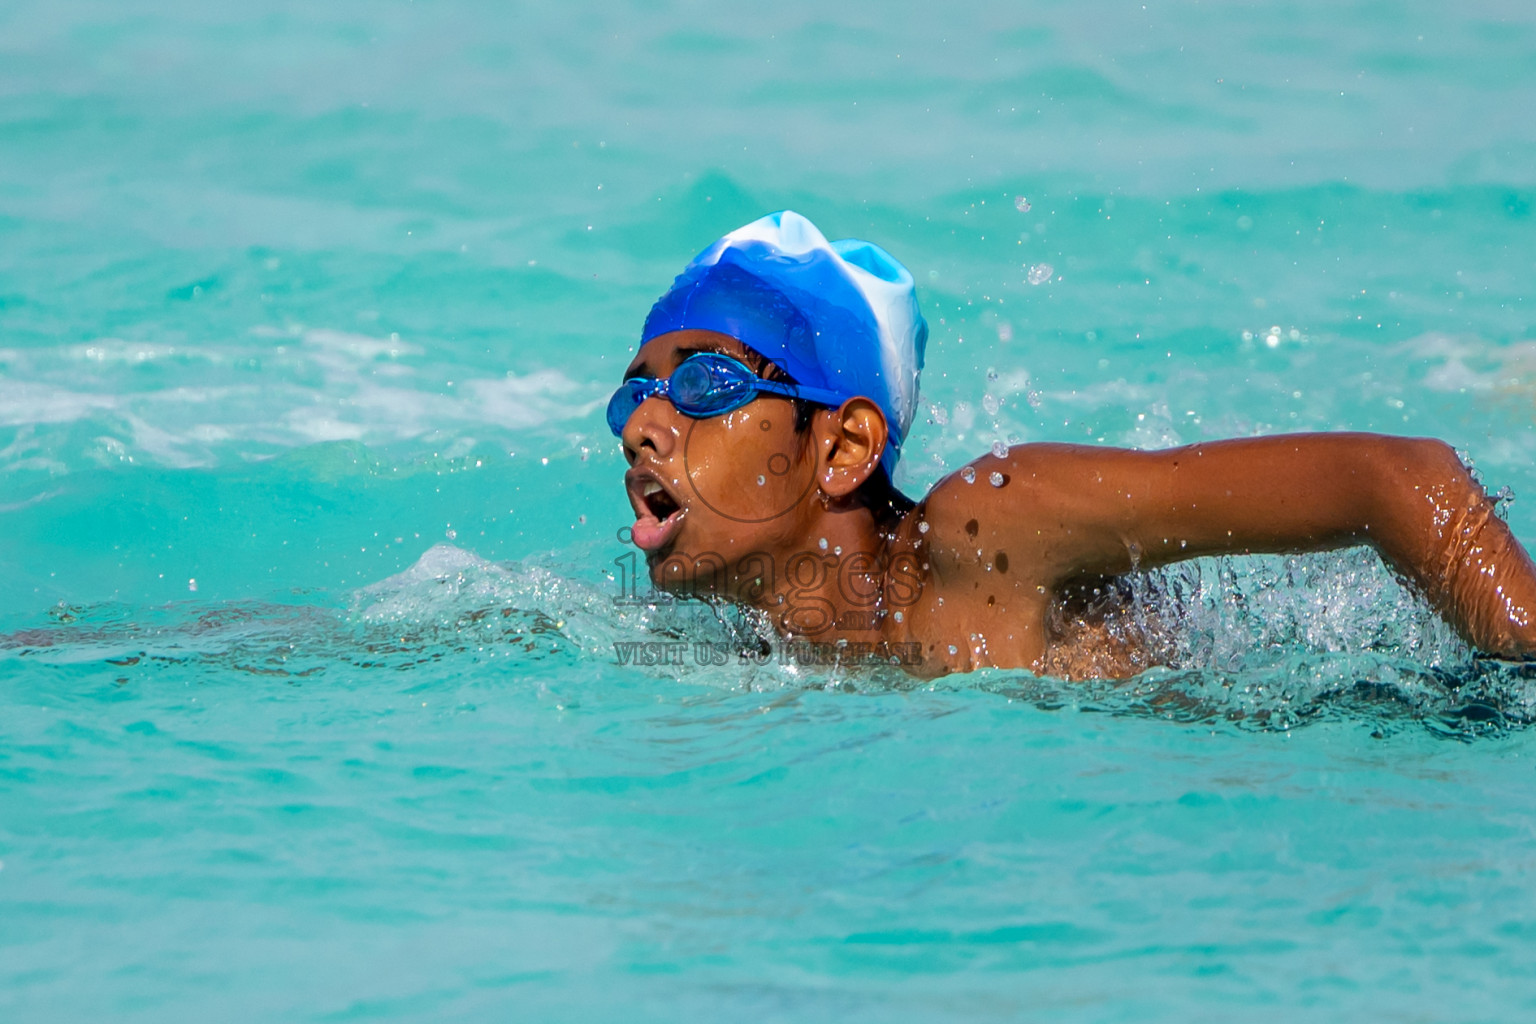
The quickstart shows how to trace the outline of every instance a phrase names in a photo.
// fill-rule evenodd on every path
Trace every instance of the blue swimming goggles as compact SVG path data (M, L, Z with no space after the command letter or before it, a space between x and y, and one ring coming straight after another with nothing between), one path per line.
M740 408L761 394L770 394L836 406L847 397L829 390L764 380L736 358L717 353L698 353L682 361L668 378L632 378L624 381L608 402L607 423L615 436L621 436L624 427L639 405L652 396L666 397L681 413L696 418L712 417Z

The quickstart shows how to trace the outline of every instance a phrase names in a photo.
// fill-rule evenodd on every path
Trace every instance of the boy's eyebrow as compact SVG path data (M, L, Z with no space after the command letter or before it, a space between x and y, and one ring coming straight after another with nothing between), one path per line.
M677 364L693 355L703 353L715 353L721 351L717 348L704 346L687 346L673 349ZM649 358L645 358L626 373L624 380L628 380L640 378L652 378L656 376L652 370Z
M656 375L652 370L649 358L645 358L634 364L627 370L624 379L625 381L642 378L654 378Z

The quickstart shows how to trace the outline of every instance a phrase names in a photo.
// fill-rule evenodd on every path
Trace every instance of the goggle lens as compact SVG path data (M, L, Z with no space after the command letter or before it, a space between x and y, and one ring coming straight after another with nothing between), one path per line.
M717 415L743 405L755 395L758 378L744 366L726 357L709 354L701 354L684 361L672 374L669 384L669 394L675 406L687 415L698 417Z
M703 407L709 400L715 384L714 376L708 366L699 361L697 357L692 357L678 366L670 377L668 390L670 398L679 409L692 416L694 409Z
M606 414L607 423L615 436L620 436L627 422L645 399L647 390L644 381L637 379L626 380L615 392L608 403Z
M607 407L607 423L615 436L621 436L623 428L640 404L653 395L667 397L680 412L695 418L719 415L744 405L758 392L761 381L750 369L733 358L713 353L700 353L683 361L667 379L651 378L636 378L625 381L613 395Z

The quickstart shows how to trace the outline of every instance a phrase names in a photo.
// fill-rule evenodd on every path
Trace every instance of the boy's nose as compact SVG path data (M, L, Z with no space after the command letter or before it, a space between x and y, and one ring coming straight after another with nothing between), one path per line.
M678 427L675 421L679 415L669 401L659 396L653 396L644 400L635 410L625 425L621 437L626 458L632 465L646 449L656 458L666 458L673 453L679 434Z

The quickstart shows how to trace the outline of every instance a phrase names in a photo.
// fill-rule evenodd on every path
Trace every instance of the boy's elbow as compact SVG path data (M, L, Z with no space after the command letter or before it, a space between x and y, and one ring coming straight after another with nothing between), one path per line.
M1405 488L1417 491L1458 481L1470 479L1467 468L1454 448L1445 442L1435 438L1414 438L1384 437L1375 459L1378 475L1382 482L1395 492Z
M1406 440L1411 447L1414 457L1418 459L1426 472L1434 474L1459 476L1467 472L1467 468L1454 448L1447 442L1434 438L1411 438Z
M1397 561L1418 562L1448 524L1469 510L1484 507L1490 499L1451 445L1433 438L1384 438L1376 451L1371 476L1375 485L1367 490L1369 501L1360 507L1365 539Z

